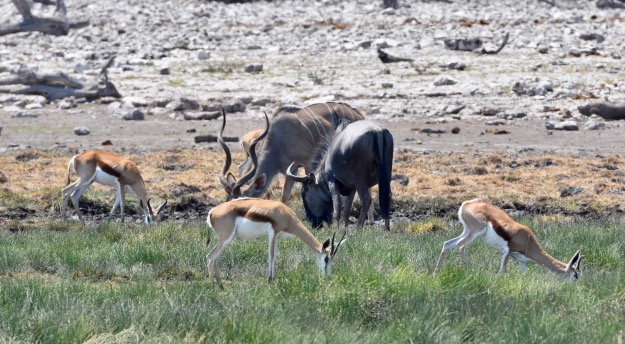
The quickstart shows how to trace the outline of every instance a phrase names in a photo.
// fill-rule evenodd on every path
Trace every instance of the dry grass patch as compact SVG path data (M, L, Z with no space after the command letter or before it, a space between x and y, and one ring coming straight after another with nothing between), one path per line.
M462 201L478 197L501 203L520 204L538 204L572 210L588 209L600 211L624 202L625 174L617 168L624 163L620 156L592 157L525 155L502 153L483 154L473 151L459 153L447 154L430 153L426 154L399 152L395 154L393 172L407 176L410 181L406 186L393 182L393 196L396 200L425 201L437 198L445 199L446 203L459 205ZM223 157L220 151L171 149L173 150L139 153L119 153L138 164L146 183L149 195L157 201L168 199L171 204L188 202L190 197L199 202L218 203L226 198L218 179ZM0 165L9 182L3 184L0 193L4 207L27 207L49 212L58 211L61 189L67 184L67 165L72 153L28 151L27 155L39 157L25 162L15 158L26 153L20 152L0 157ZM102 207L111 208L115 192L110 188L95 185L84 194L87 202L102 203ZM568 197L560 198L560 190L567 187L584 188L581 193ZM244 157L241 151L233 154L232 172ZM179 192L181 184L188 187L188 193ZM272 198L278 198L281 192L274 192ZM72 172L71 181L76 180Z

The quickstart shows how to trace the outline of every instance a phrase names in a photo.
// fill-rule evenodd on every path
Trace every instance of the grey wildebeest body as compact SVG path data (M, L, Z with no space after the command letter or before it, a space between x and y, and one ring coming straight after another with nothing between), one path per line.
M320 143L325 142L334 131L336 125L341 121L358 121L364 119L362 114L347 104L341 103L328 102L315 104L300 108L291 106L282 108L274 115L260 151L252 156L253 174L248 173L235 182L233 175L228 175L226 185L222 181L230 199L243 196L260 198L265 195L273 180L280 174L284 174L293 162L294 170L302 166L307 173L312 171L313 159ZM281 199L283 203L287 203L295 181L286 178ZM223 178L230 165L228 148L225 143L221 145L227 156L226 162L222 171ZM241 187L251 181L250 187L246 191L241 191Z
M305 176L296 176L289 172L287 178L303 183L302 197L307 216L314 226L319 226L324 221L329 223L334 221L337 226L340 220L341 211L347 226L353 199L357 191L361 201L361 208L357 226L363 226L365 215L371 204L372 200L369 188L377 184L379 188L379 197L381 217L385 219L385 229L390 230L390 210L391 192L390 188L394 142L391 133L385 128L376 122L369 120L350 123L343 128L339 127L336 134L325 150L319 152L319 158L315 173ZM346 196L342 205L340 196Z

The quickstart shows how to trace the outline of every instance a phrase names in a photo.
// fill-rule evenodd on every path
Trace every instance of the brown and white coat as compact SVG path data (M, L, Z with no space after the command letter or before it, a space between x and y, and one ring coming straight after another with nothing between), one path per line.
M454 247L459 246L464 265L467 266L466 247L477 238L482 237L487 244L499 251L502 255L499 273L503 275L505 267L510 256L520 262L521 272L525 270L527 261L535 262L555 273L565 280L577 280L579 276L579 265L582 258L578 250L568 264L558 260L549 255L541 246L532 232L528 227L518 223L511 218L502 210L477 198L463 203L459 209L458 214L459 220L464 226L463 233L457 237L445 242L434 273L439 271L444 262L447 252Z
M319 267L323 275L330 275L332 259L337 252L341 244L345 241L344 237L335 245L334 236L322 244L309 231L290 208L281 202L271 200L252 198L241 198L223 203L217 206L210 211L207 218L207 232L209 227L213 228L217 237L217 243L207 256L207 265L211 282L215 279L223 289L217 264L217 259L226 247L237 237L245 239L254 239L264 235L268 235L268 259L269 281L273 281L275 277L277 248L278 237L285 237L295 236L307 245L316 255ZM210 242L210 232L208 232L207 246Z
M72 202L78 216L82 221L82 215L78 203L80 197L93 182L116 187L117 191L116 199L110 214L111 218L118 206L121 208L121 222L124 222L125 191L135 193L140 200L140 205L144 213L146 224L153 223L167 202L166 200L157 210L153 209L148 198L144 181L138 168L132 161L121 157L114 153L100 150L90 150L72 157L68 165L68 186L63 189L61 209L62 215L66 217L66 209L67 199L71 197ZM70 184L70 175L72 168L79 178L74 182Z

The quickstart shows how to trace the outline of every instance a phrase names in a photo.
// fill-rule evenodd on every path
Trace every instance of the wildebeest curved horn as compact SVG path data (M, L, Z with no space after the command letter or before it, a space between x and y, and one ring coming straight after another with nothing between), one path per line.
M223 118L222 125L221 129L218 134L217 141L224 151L226 157L219 177L221 183L228 193L229 192L230 186L226 178L226 174L230 167L232 160L230 151L228 147L223 139L222 135L226 125L226 115L224 110L222 107Z
M307 183L311 181L312 175L307 176L303 176L295 175L291 172L293 167L294 167L295 162L294 162L287 168L286 173L287 178L288 178L297 182L303 183Z
M255 149L256 145L267 136L269 129L270 125L268 116L265 112L266 127L263 133L255 139L252 142L250 146L249 151L252 167L249 172L242 176L233 188L233 194L240 194L240 188L250 180L255 174L257 170L258 160L257 155Z

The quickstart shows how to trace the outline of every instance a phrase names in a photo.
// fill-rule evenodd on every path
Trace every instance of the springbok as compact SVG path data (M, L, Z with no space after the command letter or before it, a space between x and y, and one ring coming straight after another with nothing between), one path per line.
M267 191L272 182L278 174L284 174L291 163L295 161L295 166L302 166L307 173L313 170L312 166L314 155L320 143L324 141L340 120L356 121L364 119L363 115L349 105L342 103L329 102L314 104L302 108L290 106L280 108L273 117L272 123L261 149L257 153L258 161L252 160L254 174L250 175L246 174L237 181L225 175L231 165L230 152L226 144L220 139L220 144L226 155L226 159L222 170L221 179L229 179L224 186L228 195L228 200L242 196L251 197L262 197ZM286 178L284 183L281 201L286 204L289 198L294 184L293 180ZM251 186L243 192L240 188L251 180ZM224 116L224 124L219 135L221 137L225 124L225 114Z
M518 223L508 216L504 211L493 205L478 199L463 202L458 212L459 221L463 224L464 230L460 236L445 242L434 273L439 271L449 250L456 246L460 248L462 258L464 265L468 266L466 255L466 249L469 244L478 237L482 237L487 244L500 252L502 256L499 274L503 275L505 267L510 256L519 261L521 272L525 271L527 261L536 262L566 280L579 280L580 263L583 257L578 250L568 264L554 258L545 252L530 229L523 225Z
M249 132L242 136L239 142L241 149L245 152L246 156L246 160L242 163L237 166L237 170L238 172L239 178L244 174L248 172L251 168L250 148L254 140L263 134L264 130L260 129L256 129L258 130L253 130ZM262 140L258 142L258 147L261 148L264 141Z
M379 185L379 197L381 217L385 219L385 229L390 231L390 212L391 192L390 188L394 142L392 134L385 128L376 122L369 120L361 120L338 128L337 133L326 147L321 147L318 153L321 157L317 161L317 166L315 172L308 175L298 176L290 172L294 170L295 162L287 169L287 179L303 183L302 194L303 202L307 216L316 228L323 222L333 223L338 227L341 210L347 227L352 203L357 191L360 198L361 207L358 223L359 228L363 226L366 214L372 203L370 188L375 185ZM342 205L340 196L346 196Z
M279 237L286 236L295 236L306 244L316 254L319 267L323 276L330 275L332 261L345 239L345 233L335 246L334 240L335 235L330 239L326 240L323 244L316 239L298 218L296 214L286 205L278 201L250 198L241 198L223 203L217 206L210 211L207 218L207 247L210 242L209 226L213 228L217 237L217 243L206 258L211 283L216 279L222 289L223 288L217 264L217 260L222 252L232 241L236 237L247 239L254 239L264 235L268 236L268 255L269 283L275 279L276 269L277 242Z
M74 208L80 220L82 220L82 215L79 206L79 198L92 183L96 182L103 185L113 186L117 188L116 200L109 216L110 220L119 205L121 209L121 222L124 222L125 191L132 192L138 196L145 218L145 224L150 224L155 222L163 208L167 203L167 199L155 212L147 195L144 181L138 168L134 163L111 152L96 150L90 150L72 157L68 164L67 185L62 191L62 202L61 207L62 217L66 217L67 198L71 197ZM76 181L70 184L70 174L72 167L78 177Z

